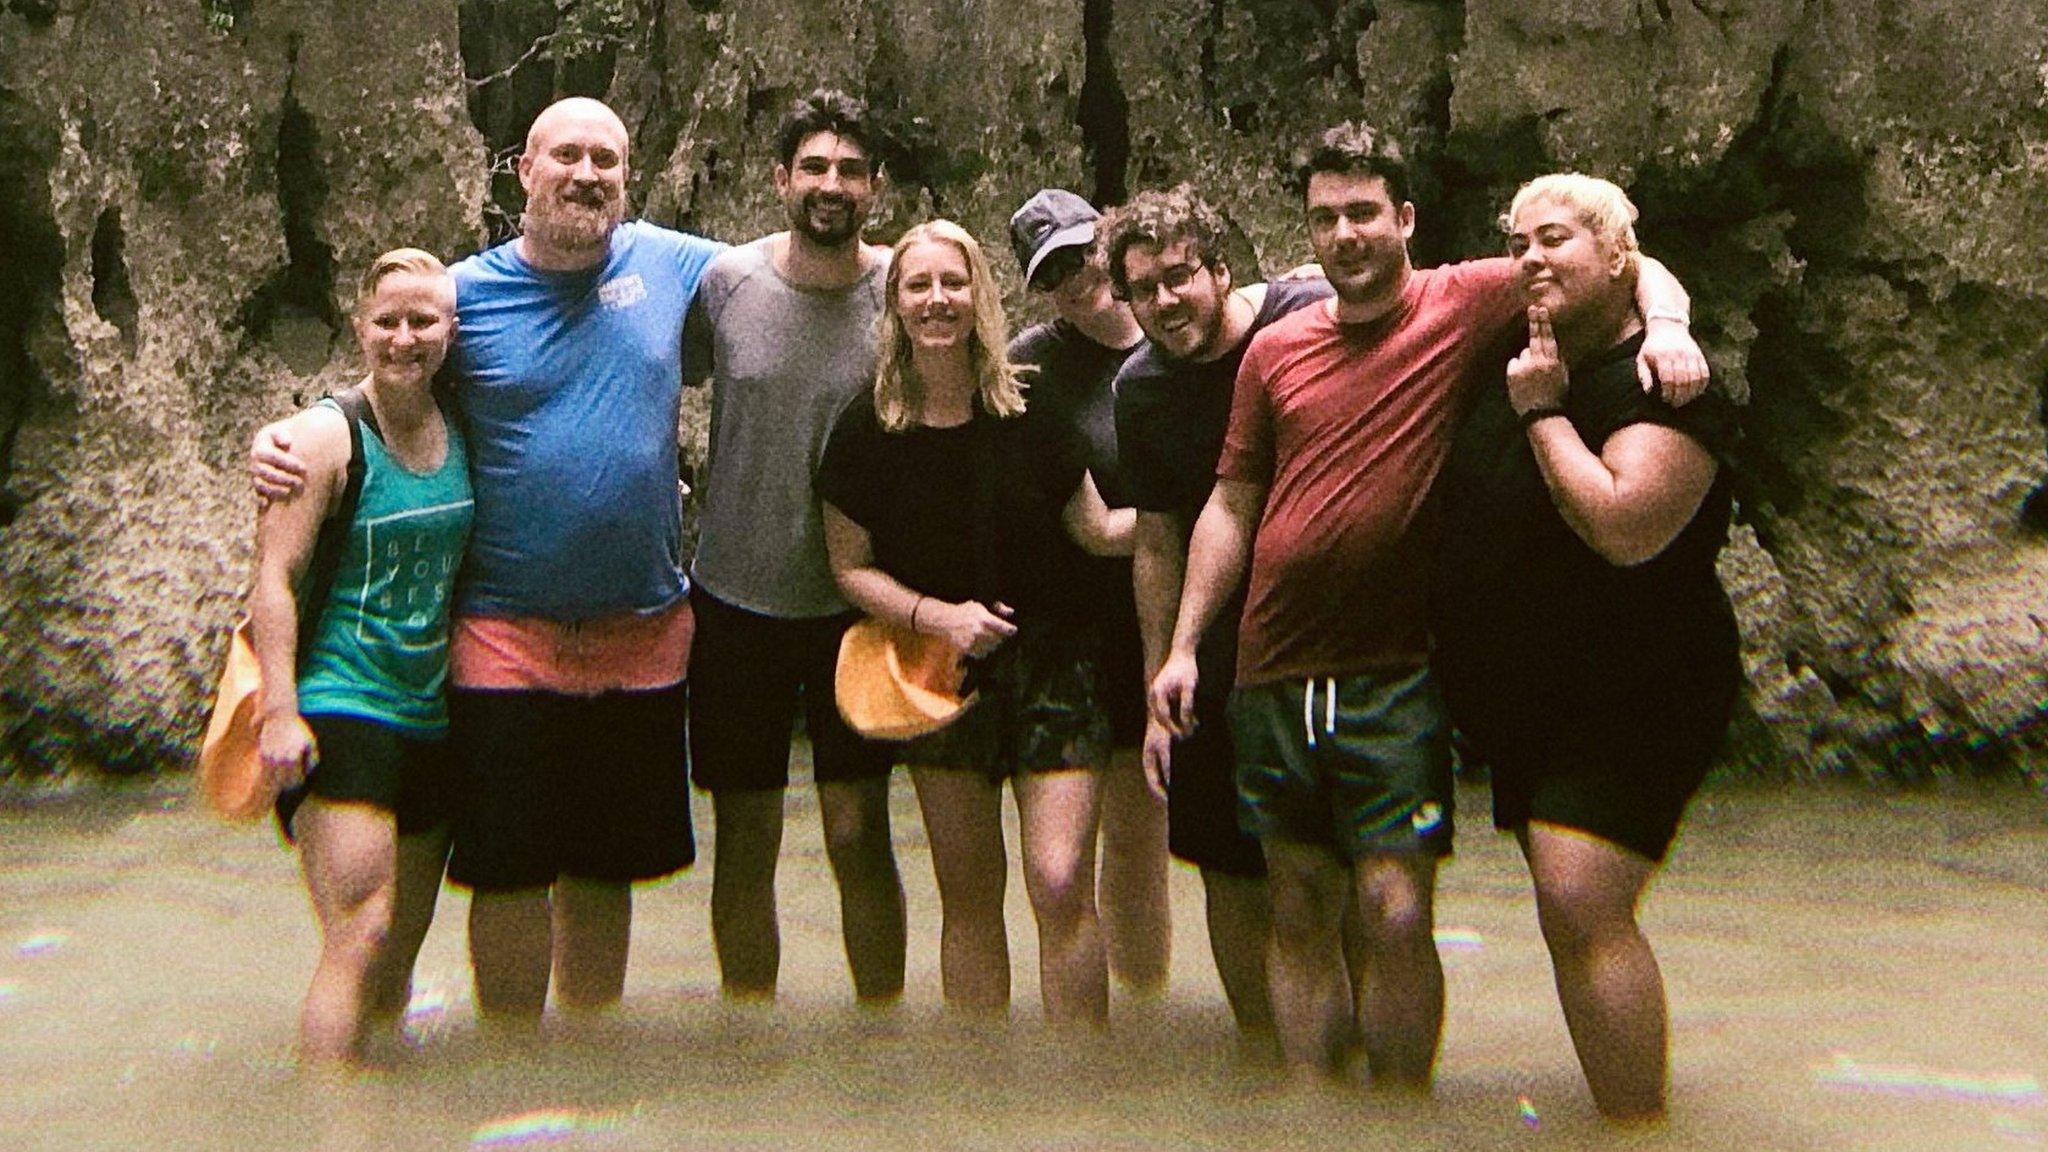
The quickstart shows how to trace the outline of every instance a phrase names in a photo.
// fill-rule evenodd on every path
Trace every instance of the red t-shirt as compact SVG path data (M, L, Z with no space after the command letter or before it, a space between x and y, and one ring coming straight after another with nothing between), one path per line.
M1426 602L1432 527L1421 514L1428 492L1476 387L1499 383L1506 358L1526 336L1522 297L1513 284L1512 261L1498 258L1414 271L1395 310L1365 325L1338 325L1326 305L1310 305L1271 325L1254 336L1238 374L1219 477L1267 486L1267 497L1255 539L1237 669L1239 685L1417 666L1427 659Z

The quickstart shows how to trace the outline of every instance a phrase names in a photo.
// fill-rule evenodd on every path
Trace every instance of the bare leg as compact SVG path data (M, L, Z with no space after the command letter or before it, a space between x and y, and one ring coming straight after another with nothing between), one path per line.
M721 972L721 989L727 997L770 999L775 997L780 955L775 879L784 823L784 789L754 790L722 789L712 793L715 827L711 930Z
M1019 806L1026 887L1038 928L1041 985L1047 1021L1057 1024L1080 1023L1106 1025L1108 1016L1108 969L1095 896L1094 854L1098 811L1097 776L1091 769L1019 774L1011 780Z
M302 1010L300 1029L301 1058L316 1064L344 1063L357 1057L371 972L386 944L396 889L396 825L391 813L365 804L331 803L316 797L307 800L294 818L305 879L322 931L321 954Z
M1211 951L1226 997L1240 1031L1253 1038L1269 1036L1275 1027L1267 980L1267 953L1272 936L1271 909L1265 878L1239 876L1204 868L1201 873L1205 893L1206 915Z
M563 877L558 880L554 890L553 959L558 1003L570 1009L601 1009L616 1005L622 999L629 951L632 910L631 884Z
M1375 1084L1428 1090L1440 1039L1444 1006L1443 970L1433 937L1433 899L1437 860L1432 855L1372 855L1355 863L1356 896L1365 935L1369 993L1358 1024Z
M1116 751L1100 778L1101 808L1101 860L1097 900L1111 973L1121 985L1141 993L1164 993L1170 968L1171 922L1168 889L1167 811L1165 803L1146 785L1139 756L1133 749Z
M1003 909L1007 864L1002 831L999 786L978 772L916 766L910 770L926 825L941 903L941 967L943 995L949 1009L999 1017L1007 1012L1010 994L1010 966Z
M1351 872L1344 862L1324 848L1268 837L1261 840L1268 862L1273 932L1268 964L1272 1008L1285 1060L1298 1073L1331 1075L1339 1069L1353 1029L1349 990L1340 945L1341 925L1352 888Z
M1573 1043L1597 1107L1612 1120L1654 1120L1662 1117L1665 1105L1668 1052L1666 1002L1658 963L1636 920L1636 907L1656 865L1625 848L1553 825L1533 823L1520 835L1536 887L1540 925L1553 961L1556 984Z
M552 963L552 912L548 887L538 887L505 891L476 891L472 898L469 921L469 947L478 1007L485 1020L496 1023L537 1024L545 1007Z
M413 972L417 956L434 915L449 849L447 830L398 837L396 844L396 890L392 923L387 943L371 972L369 1013L381 1021L395 1021L402 1015L410 998Z
M843 939L859 1002L876 1005L899 1001L904 985L906 926L904 894L893 848L889 809L889 777L877 779L839 783L821 783L818 788L826 849L839 892Z

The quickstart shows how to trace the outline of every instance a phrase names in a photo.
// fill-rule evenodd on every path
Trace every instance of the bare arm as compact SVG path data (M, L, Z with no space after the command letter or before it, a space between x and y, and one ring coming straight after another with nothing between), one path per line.
M1659 260L1637 253L1635 300L1644 322L1645 338L1637 363L1638 377L1645 392L1660 387L1662 397L1673 406L1682 406L1704 393L1709 381L1709 370L1704 356L1689 332L1690 300L1682 285Z
M1661 553L1692 520L1714 479L1719 465L1703 446L1682 432L1658 424L1629 425L1610 436L1597 456L1588 450L1569 420L1555 418L1536 421L1529 433L1535 455L1556 506L1573 531L1610 563L1625 567L1642 563Z
M1243 579L1266 494L1265 485L1219 478L1195 525L1177 618L1166 658L1154 679L1149 699L1152 713L1176 735L1186 735L1193 730L1194 693L1197 685L1196 650L1203 635Z
M1138 512L1136 517L1133 558L1133 588L1140 633L1147 686L1165 660L1178 610L1186 565L1180 518L1170 513ZM1171 732L1148 711L1142 758L1149 786L1163 798L1170 773Z
M1610 435L1598 456L1590 451L1560 407L1569 388L1568 370L1560 358L1550 319L1543 308L1530 309L1530 344L1507 367L1509 401L1519 415L1537 414L1527 424L1532 449L1557 509L1576 534L1611 564L1626 566L1642 563L1663 551L1692 518L1714 479L1718 464L1702 445L1677 430L1653 424L1632 424Z
M827 550L835 581L849 601L868 614L905 629L943 637L970 656L986 656L1017 630L1007 618L1012 611L1003 604L985 606L976 601L948 602L913 590L875 564L871 537L867 530L826 501L822 506Z
M280 424L308 458L304 484L295 494L270 500L258 516L256 570L247 602L251 623L251 640L262 677L260 758L279 786L295 785L313 765L317 752L297 708L296 663L298 644L298 610L295 589L310 563L320 528L342 491L348 454L347 425L339 413L316 408Z
M295 451L295 416L268 424L259 429L252 440L247 466L252 486L259 498L265 501L289 499L307 482L308 466L306 460Z
M1110 509L1101 495L1091 471L1083 474L1082 481L1063 509L1062 522L1068 536L1085 551L1092 555L1110 557L1132 555L1136 511L1130 508Z

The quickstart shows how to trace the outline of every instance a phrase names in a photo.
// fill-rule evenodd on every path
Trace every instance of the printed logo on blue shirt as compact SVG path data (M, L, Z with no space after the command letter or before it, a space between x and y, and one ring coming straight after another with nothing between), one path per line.
M640 275L630 274L616 278L601 285L598 291L599 299L605 307L613 309L625 309L633 306L646 298L647 289Z

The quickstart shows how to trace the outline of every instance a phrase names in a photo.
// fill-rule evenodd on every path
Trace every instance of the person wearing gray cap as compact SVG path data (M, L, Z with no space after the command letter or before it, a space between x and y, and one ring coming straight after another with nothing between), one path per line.
M1055 188L1038 191L1017 210L1008 224L1012 248L1030 291L1050 299L1056 318L1023 330L1008 346L1008 358L1029 384L1032 408L1050 415L1084 446L1091 484L1110 507L1129 506L1117 460L1112 383L1121 365L1145 339L1128 306L1115 298L1094 249L1096 209L1073 192ZM1111 974L1124 987L1143 993L1163 992L1169 971L1171 928L1167 883L1167 830L1165 802L1146 787L1139 755L1145 729L1145 673L1127 546L1121 556L1076 555L1074 561L1087 589L1096 659L1107 689L1103 704L1111 725L1114 752L1101 777L1099 907Z

